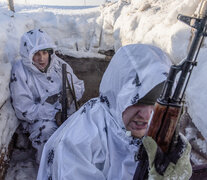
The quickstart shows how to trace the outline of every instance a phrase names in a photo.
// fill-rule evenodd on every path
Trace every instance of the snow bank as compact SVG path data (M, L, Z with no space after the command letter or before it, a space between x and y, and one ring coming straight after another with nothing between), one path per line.
M192 35L191 32L191 28L179 21L177 19L178 14L192 16L198 7L200 0L186 0L182 1L178 0L170 0L166 1L158 0L129 0L127 1L120 1L117 3L110 5L106 5L102 12L105 16L103 24L107 24L107 31L114 35L111 41L115 50L124 45L135 43L144 43L156 45L168 53L173 63L177 64L187 56L188 46ZM207 55L207 49L206 40L200 52L198 59L198 66L194 68L186 94L186 100L189 114L192 118L194 123L207 141L207 130L206 112L205 108L207 105L207 95L206 91L207 87L207 82L205 79L207 76L207 63L206 59Z
M177 20L178 14L192 16L196 10L200 2L199 0L186 0L182 1L178 0L170 0L166 1L158 0L159 1L151 0L144 1L140 0L131 0L126 1L120 1L117 3L105 5L102 11L103 21L103 30L102 39L106 36L114 35L112 39L108 38L110 46L116 50L121 46L133 43L144 43L156 45L163 49L170 57L173 63L178 63L187 56L187 49L192 35L190 27ZM205 59L207 51L206 42L205 44L200 52L198 60L198 66L194 69L186 94L186 99L190 114L195 124L207 141L207 125L205 108L207 104L206 100L207 96L205 92L207 88L207 83L204 78L207 77L207 63Z

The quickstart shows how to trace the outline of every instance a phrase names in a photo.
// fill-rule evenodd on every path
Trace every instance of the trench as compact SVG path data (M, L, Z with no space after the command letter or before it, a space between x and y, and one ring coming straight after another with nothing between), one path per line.
M0 180L26 180L30 179L31 180L35 180L37 175L38 167L35 161L35 151L32 147L30 142L28 139L28 134L23 134L22 131L23 131L20 125L15 132L9 147L9 153L10 161L3 162L1 157L0 160L0 173ZM85 87L85 91L81 100L80 99L80 104L84 103L90 99L99 96L99 86L103 75L113 55L112 51L105 59L93 58L76 58L65 55L57 54L59 56L68 63L69 63L78 78L84 80ZM197 167L196 171L191 178L191 180L197 179L199 177L204 178L202 177L206 177L207 159L207 154L201 154L201 152L195 152L199 154L199 157L205 157L203 161L203 166ZM191 119L187 111L185 112L181 119L180 128L180 132L185 133L185 128L191 124L194 126ZM190 142L192 145L192 151L196 151L191 141ZM202 136L199 133L199 136L202 140Z
M2 163L3 165L2 175L0 176L0 180L22 180L26 179L35 180L37 175L38 168L38 164L36 164L35 159L35 150L32 146L28 138L29 134L24 134L21 125L20 125L15 132L11 141L9 151L9 156L8 154L10 160L4 163ZM99 86L103 75L114 53L112 50L107 53L106 51L106 59L94 58L77 58L65 55L59 54L57 51L57 55L69 64L78 78L84 81L85 89L83 96L80 101L81 106L90 99L99 96Z

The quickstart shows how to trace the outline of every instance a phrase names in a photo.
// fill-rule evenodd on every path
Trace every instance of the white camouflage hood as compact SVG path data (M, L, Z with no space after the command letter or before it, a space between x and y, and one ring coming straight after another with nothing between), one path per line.
M139 99L143 97L154 87L165 80L169 71L171 63L170 59L158 48L154 46L150 45L138 44L133 44L121 48L116 52L103 76L100 87L100 93L104 98L108 100L108 105L110 113L121 127L124 128L124 124L122 120L122 113L127 107L137 103Z
M27 31L29 32L24 33L21 39L20 48L20 56L21 54L23 64L28 67L34 69L34 65L32 63L32 59L35 53L41 50L49 48L53 49L56 47L49 36L46 33L39 29L34 29L36 30Z

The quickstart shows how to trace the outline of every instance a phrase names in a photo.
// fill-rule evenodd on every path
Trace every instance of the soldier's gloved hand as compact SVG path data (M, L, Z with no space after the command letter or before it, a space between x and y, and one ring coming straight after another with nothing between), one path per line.
M62 120L62 116L61 118L62 114L61 116L62 112L60 111L58 111L55 116L56 123L58 126L58 127L63 123Z
M159 180L169 180L173 179L180 180L189 180L192 174L192 168L190 162L190 156L191 146L185 137L181 134L179 134L178 141L177 145L176 146L173 151L167 154L163 153L156 143L152 138L147 136L143 138L143 144L148 155L149 161L149 175L148 179Z

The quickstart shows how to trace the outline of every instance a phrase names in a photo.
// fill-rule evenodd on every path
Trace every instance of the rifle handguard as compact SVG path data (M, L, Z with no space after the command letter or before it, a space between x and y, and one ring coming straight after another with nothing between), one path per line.
M181 111L181 107L179 106L172 106L162 105L157 102L155 105L155 108L153 117L149 128L147 134L147 136L151 136L157 143L162 150L163 152L167 152L169 150L170 144L172 140L178 120L180 116Z

